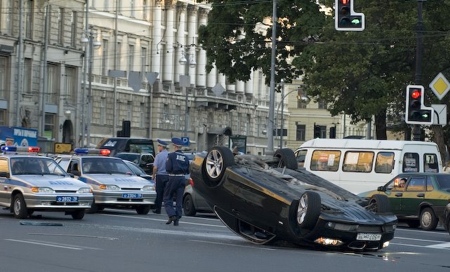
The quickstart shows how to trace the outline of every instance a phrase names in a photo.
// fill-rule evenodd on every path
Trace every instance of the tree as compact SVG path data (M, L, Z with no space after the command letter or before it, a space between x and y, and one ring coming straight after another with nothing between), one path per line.
M396 120L404 130L407 127L402 120L405 104L405 95L406 85L416 83L417 5L418 1L392 0L388 1L356 0L355 11L364 13L366 18L366 29L361 32L337 32L334 27L333 10L328 15L320 11L314 0L278 0L277 45L276 82L283 78L287 82L302 75L307 93L314 99L328 101L330 114L335 115L342 113L349 114L354 122L371 120L375 115L376 133L377 139L386 139L386 119ZM208 55L208 69L215 65L220 72L226 75L231 82L235 80L249 80L252 70L261 69L266 77L268 86L270 81L271 31L272 1L211 0L212 10L209 14L208 25L201 27L199 34L200 40ZM450 64L449 36L450 18L445 15L450 13L450 0L430 0L423 2L423 20L424 24L423 41L424 48L423 55L421 82L427 89L427 105L435 100L428 87L429 82L440 72L449 72ZM439 132L440 127L432 126L434 136L445 135L440 139L435 139L442 148L444 142L450 135ZM335 0L322 0L321 4L332 8ZM258 26L265 26L266 32L254 31Z

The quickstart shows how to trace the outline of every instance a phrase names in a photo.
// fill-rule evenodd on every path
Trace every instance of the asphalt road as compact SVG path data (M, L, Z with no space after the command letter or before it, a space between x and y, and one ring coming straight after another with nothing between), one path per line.
M138 215L132 211L106 210L102 213L87 216L81 221L72 220L70 216L65 216L61 213L40 213L44 216L25 220L17 220L5 211L0 211L0 271L9 272L30 271L37 272L124 271L128 272L147 271L163 272L176 271L216 272L229 271L269 272L278 271L445 271L450 272L450 235L442 229L430 232L401 227L396 232L396 236L389 247L377 252L364 253L323 251L292 246L261 246L250 243L235 235L213 216L183 217L179 226L166 225L166 215Z

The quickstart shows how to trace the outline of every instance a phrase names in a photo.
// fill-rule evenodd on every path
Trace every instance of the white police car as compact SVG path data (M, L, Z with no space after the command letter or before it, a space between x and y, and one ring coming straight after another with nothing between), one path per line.
M6 207L16 218L23 219L31 215L36 211L57 211L64 212L71 215L73 219L83 219L86 209L90 208L93 201L93 194L90 186L71 177L51 158L34 154L39 151L39 147L27 147L3 146L1 150L5 153L0 156L0 186L2 187L0 191L0 206ZM35 155L21 154L18 152L28 152Z
M153 181L150 181L135 175L122 159L114 157L109 157L109 150L105 149L92 149L78 148L74 150L76 155L72 156L68 164L61 161L61 163L67 165L66 171L92 187L94 196L94 202L91 206L90 213L94 213L108 207L118 208L135 209L138 214L147 214L151 209L156 197L155 185Z

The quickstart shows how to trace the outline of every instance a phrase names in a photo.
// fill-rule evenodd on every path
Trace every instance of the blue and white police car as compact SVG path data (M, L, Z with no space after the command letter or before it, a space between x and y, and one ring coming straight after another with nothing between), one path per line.
M156 197L155 184L153 181L142 178L133 173L133 172L122 159L114 157L109 157L109 150L105 149L94 149L78 148L74 150L75 155L71 157L69 163L61 161L61 165L67 165L66 171L83 182L91 186L93 190L94 197L94 201L89 212L94 213L105 208L116 208L135 209L138 214L148 214L151 209Z
M73 178L51 158L43 156L39 156L35 153L39 151L39 147L27 147L3 146L2 150L4 154L0 155L0 186L2 187L0 191L0 206L6 207L17 218L24 219L31 215L36 211L53 211L64 212L71 215L73 219L81 220L84 217L86 209L90 208L93 201L93 196L91 187L85 183Z

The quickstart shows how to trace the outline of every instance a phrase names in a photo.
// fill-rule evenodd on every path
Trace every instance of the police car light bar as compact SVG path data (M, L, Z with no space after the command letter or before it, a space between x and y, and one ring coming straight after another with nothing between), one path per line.
M79 148L75 148L73 152L77 155L94 155L109 156L111 152L109 149L97 149Z
M40 147L34 146L2 146L1 149L4 152L24 152L33 153L37 153L40 151Z

